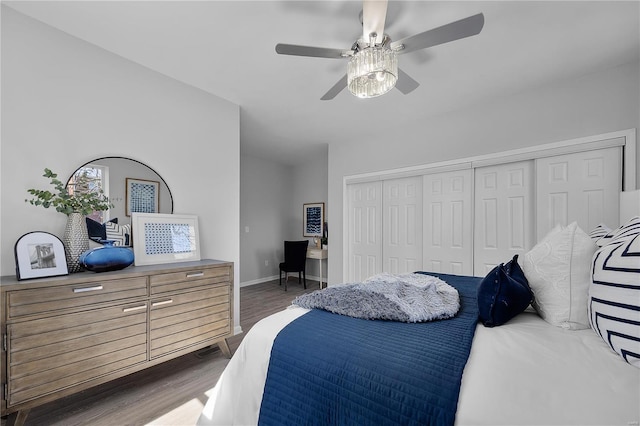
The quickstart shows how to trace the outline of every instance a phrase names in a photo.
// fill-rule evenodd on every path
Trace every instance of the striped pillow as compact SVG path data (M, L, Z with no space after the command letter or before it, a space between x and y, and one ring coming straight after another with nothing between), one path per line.
M120 225L110 222L105 223L106 235L106 239L114 241L113 246L130 246L130 235L131 225Z
M606 241L602 238L608 235L611 231L609 227L603 224L600 224L595 228L588 234L595 243L600 247L606 245Z
M625 237L637 235L640 231L640 216L636 216L627 223L616 230L611 240L617 240L625 238Z
M606 343L628 363L640 369L640 218L636 217L618 229L608 245L601 248L594 254L591 273L592 279L589 291L589 320L592 328Z

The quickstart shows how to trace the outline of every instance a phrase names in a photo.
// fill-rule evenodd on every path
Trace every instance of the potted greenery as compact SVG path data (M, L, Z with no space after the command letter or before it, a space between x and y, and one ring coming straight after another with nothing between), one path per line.
M63 242L66 248L67 265L70 272L79 272L82 268L79 262L80 255L89 248L85 216L95 211L109 210L112 206L101 187L96 184L96 179L91 177L84 171L75 174L70 181L66 184L58 179L56 174L49 169L45 167L43 177L49 178L56 191L33 189L29 189L28 193L34 196L30 199L24 199L31 204L47 208L54 207L58 212L66 214L68 218L63 237Z

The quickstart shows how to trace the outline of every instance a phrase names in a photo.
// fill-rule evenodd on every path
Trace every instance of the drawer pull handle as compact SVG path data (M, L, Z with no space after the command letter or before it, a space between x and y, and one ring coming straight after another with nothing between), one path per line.
M103 285L98 285L98 286L79 288L74 288L73 291L75 293L79 293L93 291L98 291L103 289Z
M189 278L200 277L204 276L204 272L195 272L193 273L187 273L186 277Z
M145 309L146 309L146 304L144 305L138 306L126 308L123 308L123 311L124 313L138 310Z
M152 305L153 307L160 306L172 303L173 301L172 299L168 299L168 300L157 302L153 302Z

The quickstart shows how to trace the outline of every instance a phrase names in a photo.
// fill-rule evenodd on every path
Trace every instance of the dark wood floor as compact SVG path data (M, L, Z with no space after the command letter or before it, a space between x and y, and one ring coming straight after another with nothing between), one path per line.
M207 391L214 386L229 360L217 350L189 354L167 362L62 399L32 409L24 425L54 425L67 426L80 425L105 426L142 425L169 425L173 426L194 425L207 398ZM235 351L250 328L262 318L286 308L296 296L317 289L319 283L307 280L307 291L294 277L290 277L287 292L276 281L240 288L240 316L243 333L228 339L231 352ZM13 415L1 420L1 426L12 425Z

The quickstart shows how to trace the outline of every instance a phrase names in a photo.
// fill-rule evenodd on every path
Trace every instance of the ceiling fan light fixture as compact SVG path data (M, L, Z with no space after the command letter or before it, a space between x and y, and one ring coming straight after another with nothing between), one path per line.
M381 46L371 46L358 51L349 59L347 70L347 83L349 91L354 95L360 98L372 98L385 94L395 86L398 74L397 53L385 45Z

